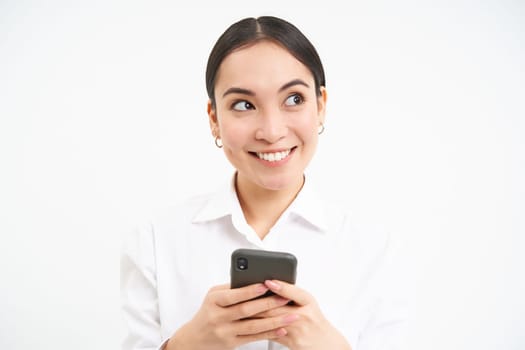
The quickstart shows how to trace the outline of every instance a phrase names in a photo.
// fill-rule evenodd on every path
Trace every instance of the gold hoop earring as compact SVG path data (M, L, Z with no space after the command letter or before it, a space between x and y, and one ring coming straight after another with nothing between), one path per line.
M323 123L320 123L318 130L318 135L320 135L324 132L325 128Z
M221 139L220 140L219 136L216 136L215 140L215 144L217 148L222 148L223 146Z

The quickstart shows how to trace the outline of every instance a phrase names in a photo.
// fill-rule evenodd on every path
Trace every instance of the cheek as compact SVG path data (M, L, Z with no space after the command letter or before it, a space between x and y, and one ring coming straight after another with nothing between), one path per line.
M311 115L307 117L301 119L297 123L297 130L300 134L303 139L307 140L316 139L318 134L318 128L319 124L317 120L317 115Z
M242 149L244 145L248 142L250 133L248 129L240 123L230 124L224 123L221 128L221 137L224 145L229 148L233 150Z

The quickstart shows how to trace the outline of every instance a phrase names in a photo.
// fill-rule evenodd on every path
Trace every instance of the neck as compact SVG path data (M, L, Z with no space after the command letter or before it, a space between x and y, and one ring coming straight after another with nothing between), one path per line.
M274 225L282 214L294 200L304 184L304 177L302 177L294 184L286 188L278 190L270 190L259 186L236 175L235 185L240 204L247 222L256 232L262 240Z

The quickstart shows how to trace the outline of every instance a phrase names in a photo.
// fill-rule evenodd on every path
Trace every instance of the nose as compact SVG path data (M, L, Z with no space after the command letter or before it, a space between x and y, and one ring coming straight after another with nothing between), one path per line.
M260 113L259 118L259 124L255 136L257 140L263 140L269 143L275 143L286 136L288 132L288 129L284 113L276 109L273 109Z

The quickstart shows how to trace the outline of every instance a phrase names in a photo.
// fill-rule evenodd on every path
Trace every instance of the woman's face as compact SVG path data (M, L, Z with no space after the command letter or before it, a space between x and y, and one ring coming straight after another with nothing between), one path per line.
M210 123L213 135L221 138L224 152L231 163L237 170L237 180L271 190L279 190L302 185L304 170L314 155L318 139L318 127L324 119L326 95L323 87L321 98L316 95L314 78L309 69L282 47L269 41L261 41L255 44L233 52L224 59L217 74L215 88L216 106L215 110L208 104Z

